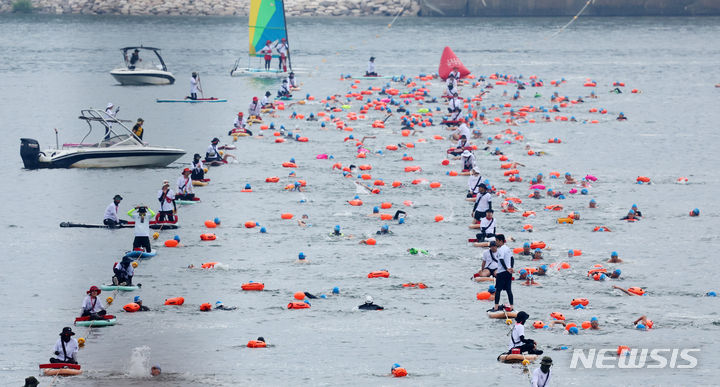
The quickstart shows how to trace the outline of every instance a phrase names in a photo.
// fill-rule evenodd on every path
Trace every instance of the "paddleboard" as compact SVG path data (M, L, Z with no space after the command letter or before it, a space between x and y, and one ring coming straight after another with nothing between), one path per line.
M524 360L527 360L531 362L535 361L539 355L528 354L522 355L524 354L502 354L497 357L498 361L505 363L520 363Z
M61 222L59 227L66 228L98 228L113 229L126 228L130 228L134 227L134 224L119 224L115 226L110 226L102 224L86 224L67 222Z
M194 204L200 201L200 200L196 198L198 200L175 200L175 203L180 204Z
M139 251L129 251L125 253L125 257L126 256L133 258L150 258L154 257L158 253L154 252L149 252Z
M354 77L346 78L347 79L358 79L363 80L382 79L391 79L395 77L393 76L362 76L358 77Z
M208 98L199 98L194 100L190 99L156 99L157 104L158 103L212 103L227 102L227 99L221 99L213 97Z
M89 320L89 316L76 318L75 323L76 326L93 327L110 326L115 325L116 321L117 321L115 317L111 315L107 315L101 320Z
M139 287L137 286L130 286L110 285L100 285L99 288L104 291L112 291L116 290L121 291L133 291L139 289Z
M82 366L78 364L66 363L46 363L44 364L39 364L39 368L42 369L52 369L67 368L79 370Z

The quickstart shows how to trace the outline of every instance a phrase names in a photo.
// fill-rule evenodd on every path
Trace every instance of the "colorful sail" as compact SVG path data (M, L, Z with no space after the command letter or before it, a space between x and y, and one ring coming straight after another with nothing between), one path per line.
M463 78L470 74L470 72L462 63L459 59L450 48L446 46L443 51L440 62L438 74L441 79L445 80L453 69L453 68L457 67L460 73L460 77Z
M267 40L272 41L272 46L283 38L287 38L285 19L283 4L283 0L251 0L248 27L249 25L249 56L263 56L257 53L266 45Z

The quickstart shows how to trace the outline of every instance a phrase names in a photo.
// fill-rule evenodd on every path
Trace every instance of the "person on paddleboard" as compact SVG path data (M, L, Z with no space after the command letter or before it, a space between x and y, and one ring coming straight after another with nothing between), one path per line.
M285 97L286 98L290 98L291 96L288 81L287 79L284 79L278 91L277 96L279 98Z
M245 118L243 112L239 112L235 119L233 123L233 128L228 134L230 135L242 133L246 133L252 136L252 133L246 126L247 123Z
M137 248L143 248L145 252L151 253L151 247L149 237L149 224L151 217L155 217L155 213L150 209L145 206L140 205L135 207L128 212L129 216L133 217L135 224L134 231L133 250ZM147 211L151 214L148 216Z
M81 316L89 316L91 320L101 320L106 315L106 311L102 304L102 301L99 300L97 296L102 292L97 286L91 286L87 292L87 296L83 299Z
M287 72L287 56L289 48L286 38L282 38L279 42L274 45L279 54L280 58L279 63L278 70L282 70L283 72Z
M211 144L208 148L206 152L205 162L223 162L227 163L227 158L234 158L236 157L227 153L221 156L221 152L218 150L217 146L220 140L216 137L212 139Z
M191 164L191 171L192 169L191 178L193 180L204 180L204 172L205 174L204 166L200 154L196 153L193 157L193 160Z
M186 168L181 172L181 176L178 178L177 185L178 188L175 197L179 200L194 200L195 195L193 191L192 179L190 178L191 170L192 169Z
M455 65L450 73L449 72L448 79L451 77L457 82L458 79L460 79L461 75L458 67L456 66Z
M123 198L118 194L113 197L113 202L108 205L105 211L103 222L103 224L113 227L122 224L126 224L127 221L118 218L118 211L119 205Z
M448 111L450 114L447 121L457 121L460 117L462 110L463 103L463 99L459 97L458 93L454 92L451 99L449 101Z
M297 78L296 80L294 72L291 71L289 74L287 79L289 87L292 88L298 88Z
M140 140L142 140L144 132L144 128L143 127L144 121L142 118L138 118L136 124L133 126L132 131Z
M158 200L160 204L160 208L158 213L157 220L161 222L164 221L174 221L174 213L176 212L175 201L175 196L173 190L170 189L170 184L168 180L163 181L161 190L158 193ZM137 230L137 223L136 228Z
M524 335L524 324L530 316L526 312L520 311L515 318L516 323L510 333L511 340L508 346L508 354L512 353L513 349L518 349L521 353L525 353L539 355L544 352L541 350L537 350L535 341L531 339L526 339Z
M271 47L272 42L270 40L266 40L266 44L259 52L260 54L264 54L265 68L265 70L269 71L272 57L272 51L273 51Z
M274 105L270 97L272 95L270 91L266 91L266 92L260 103L262 109L274 109Z
M262 107L262 104L259 102L257 97L253 97L251 104L249 106L249 110L248 114L250 118L255 117L255 119L260 120L261 120L261 116L260 115Z
M77 360L76 358L79 348L77 340L73 338L75 334L70 327L64 327L54 347L53 352L54 356L49 359L49 363L62 363L77 364Z
M120 263L115 263L113 268L114 276L112 277L112 281L113 285L120 286L132 286L132 280L134 273L134 269L132 263L133 259L125 255Z
M373 77L378 76L378 75L375 70L375 62L374 64L375 57L370 57L367 70L365 74L366 77Z
M191 76L190 85L190 94L189 99L193 100L197 100L197 93L198 91L202 92L202 90L199 84L199 80L197 72L193 72Z

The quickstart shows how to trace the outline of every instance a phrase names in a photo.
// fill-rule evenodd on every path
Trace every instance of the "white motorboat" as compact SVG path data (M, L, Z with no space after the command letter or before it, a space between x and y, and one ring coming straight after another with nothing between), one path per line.
M21 138L20 152L25 168L29 169L50 168L104 168L127 167L165 167L185 154L184 150L175 148L152 146L145 144L129 129L122 123L131 121L117 119L100 110L94 109L81 110L79 118L88 124L89 130L79 143L67 143L60 147L58 142L55 149L40 150L39 144L35 139ZM105 130L99 142L90 144L85 142L92 133L94 126Z
M160 85L173 84L176 78L168 70L157 48L140 46L138 47L126 47L121 49L125 65L124 67L113 69L110 73L121 85Z

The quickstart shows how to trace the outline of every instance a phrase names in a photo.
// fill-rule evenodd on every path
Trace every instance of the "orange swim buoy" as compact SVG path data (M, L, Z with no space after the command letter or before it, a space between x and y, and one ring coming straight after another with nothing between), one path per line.
M565 330L569 331L571 328L576 327L577 327L577 324L575 323L569 323L565 326Z
M582 329L589 329L591 326L591 322L589 321L583 321L581 324Z
M212 309L212 305L209 303L203 303L202 305L201 303L199 310L202 311L210 311Z
M281 219L288 220L293 218L295 216L291 213L282 213L281 215Z
M164 245L167 247L177 247L179 243L176 239L165 240Z
M265 182L271 183L275 183L279 182L279 177L275 176L273 177L269 177L265 179Z
M392 183L392 187L395 188L401 187L402 186L402 182L398 181L393 181Z
M438 182L432 182L429 184L430 188L437 188L441 187L442 184Z
M307 137L301 137L297 138L297 141L300 142L308 142L309 140L309 138Z
M558 204L553 204L555 205L549 205L545 206L546 211L547 210L560 211L563 209L563 206Z
M394 145L387 145L386 148L387 150L391 150L394 151L398 150L398 146L393 144Z
M515 248L511 251L515 254L518 254L524 251L523 247L516 247L518 248Z
M408 375L408 374L405 368L399 367L398 368L394 368L392 371L393 376L396 377L404 377Z
M217 239L216 235L212 233L206 233L200 235L200 239L204 241L212 241Z
M537 214L533 211L526 211L524 212L523 212L522 216L525 217L535 216Z
M215 267L215 265L219 262L209 262L205 263L202 263L201 266L202 269L210 269Z
M371 180L372 178L373 177L369 174L362 174L361 177L363 180Z
M631 349L627 346L622 345L618 346L617 353L618 355L622 355L625 352L629 352L630 350Z
M380 207L383 209L390 209L392 206L392 204L388 202L383 202Z
M256 222L252 221L248 221L244 223L244 227L247 228L253 228L257 226Z
M362 206L363 204L362 200L358 199L355 199L348 201L348 203L353 206Z
M648 177L644 176L638 176L636 179L637 182L641 182L648 183L652 180Z
M310 308L310 304L303 302L292 302L288 304L287 309L305 309Z
M164 305L180 305L184 304L184 298L182 297L176 297L172 298L166 299Z
M587 306L589 302L589 300L585 298L576 298L578 299L573 299L571 302L571 306L576 306L578 305Z
M560 265L560 269L569 269L571 267L569 263L565 262L562 262Z
M484 292L478 292L476 296L477 300L490 300L490 299L495 296L491 293L487 291L482 291Z
M282 165L283 167L290 168L297 168L297 164L292 162L283 162Z
M266 348L267 346L267 345L264 341L250 340L247 345L247 347L252 348Z
M645 294L645 290L639 287L631 287L627 290L631 293L641 296Z
M364 243L368 245L376 245L377 242L376 241L374 238L369 238L365 240Z
M217 226L217 225L214 221L210 220L206 220L204 223L204 225L208 228L216 228Z
M123 306L123 308L124 310L131 313L140 310L140 305L136 303L130 303Z
M241 285L241 289L247 291L260 291L264 290L264 283L252 282L248 283L245 283Z
M441 215L437 215L434 217L434 221L437 222L442 222L444 219L445 218Z
M406 166L404 169L405 172L416 172L421 170L421 167L417 166Z
M597 226L593 228L593 232L611 232L611 231L608 227L604 226Z
M374 271L368 274L368 278L388 278L390 275L388 271L386 270L382 270L378 271Z
M541 241L531 242L530 247L533 249L538 249L536 248L543 249L546 247L546 243Z
M557 312L553 312L549 315L556 320L559 320L563 321L565 320L565 316L561 313Z
M304 292L299 292L301 291L294 293L294 297L296 300L300 300L300 301L304 300L306 296Z
M372 168L372 166L368 164L358 165L358 169L365 171L367 170L371 170Z
M393 215L391 214L380 214L380 219L383 220L391 220L393 219Z

